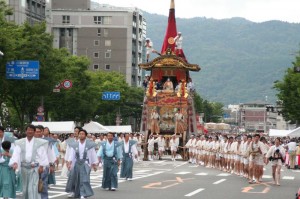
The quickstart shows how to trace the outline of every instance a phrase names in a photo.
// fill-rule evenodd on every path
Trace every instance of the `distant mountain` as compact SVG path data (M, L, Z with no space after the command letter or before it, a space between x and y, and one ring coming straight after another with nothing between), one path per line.
M192 77L198 91L202 97L210 101L215 101L224 103L225 105L232 104L244 103L252 101L263 100L268 96L268 102L272 103L276 101L276 91L272 89L274 81L282 79L286 68L291 67L295 57L295 53L300 50L300 24L296 23L290 23L279 21L269 21L261 23L252 22L238 17L220 20L202 17L187 19L177 18L177 30L182 32L184 40L183 45L184 51L189 62L200 65L201 71L197 73L192 73ZM144 12L144 16L147 22L147 37L150 37L154 44L154 48L160 52L168 20L166 16ZM92 8L98 8L99 4L93 2Z
M197 18L187 19L177 18L177 30L182 32L184 40L183 48L189 62L199 64L201 68L200 73L192 73L192 77L197 89L201 96L210 101L217 101L226 104L235 104L258 100L264 100L268 95L268 102L276 102L276 91L272 89L274 81L281 80L287 67L291 67L295 57L295 52L299 51L300 35L300 24L290 23L279 21L269 21L261 23L255 23L242 18L235 18L219 20L208 18ZM147 22L147 37L150 37L154 44L154 48L160 52L167 24L167 17L165 16L144 12L144 16Z

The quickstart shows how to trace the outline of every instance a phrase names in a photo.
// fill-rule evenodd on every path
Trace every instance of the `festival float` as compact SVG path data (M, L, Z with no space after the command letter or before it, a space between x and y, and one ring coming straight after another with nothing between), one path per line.
M145 91L145 95L143 103L143 107L140 132L145 135L146 141L146 144L150 134L157 135L164 135L167 140L174 134L180 139L179 146L184 146L191 134L197 134L196 115L194 105L194 90L190 90L187 86L191 80L190 71L196 72L200 71L200 67L196 64L191 64L187 61L182 48L178 48L176 40L176 36L178 35L175 16L175 5L174 0L171 0L167 29L161 51L158 57L148 61L149 62L139 64L140 68L150 72L149 78L147 87ZM147 159L147 147L144 147L145 151L145 159ZM179 150L184 160L183 150Z

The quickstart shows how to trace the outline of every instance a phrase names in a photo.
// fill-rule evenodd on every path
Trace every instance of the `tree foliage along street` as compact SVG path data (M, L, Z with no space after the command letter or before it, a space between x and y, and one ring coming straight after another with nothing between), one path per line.
M296 123L297 126L299 126L300 118L300 111L299 113L300 107L300 73L296 73L293 68L300 65L300 51L299 51L296 56L295 61L291 64L293 64L293 67L287 69L283 78L281 81L276 81L274 85L274 87L278 92L277 97L278 95L278 99L282 101L282 112L284 117L286 121L291 121L291 123Z
M221 120L223 116L224 111L223 110L224 105L222 103L218 102L209 102L208 100L204 100L200 95L196 93L194 99L195 109L197 113L204 113L204 116L203 121L206 122L213 122L217 123L222 121Z

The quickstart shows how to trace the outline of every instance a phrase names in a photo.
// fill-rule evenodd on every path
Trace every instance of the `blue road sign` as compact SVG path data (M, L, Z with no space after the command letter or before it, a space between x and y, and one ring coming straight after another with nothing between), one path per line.
M102 100L120 100L120 92L103 92L102 95Z
M223 118L229 118L230 116L230 114L226 113L224 113L223 116Z
M7 79L26 80L39 80L39 61L25 60L17 60L15 61L11 61L6 64L6 77Z

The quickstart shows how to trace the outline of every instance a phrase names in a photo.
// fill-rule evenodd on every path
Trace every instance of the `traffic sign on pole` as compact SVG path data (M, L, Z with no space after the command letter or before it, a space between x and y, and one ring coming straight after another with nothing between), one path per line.
M102 95L102 100L120 100L120 92L103 92Z
M62 85L64 89L68 89L72 88L72 81L70 80L64 80L62 84Z
M13 61L7 62L6 67L6 77L7 79L26 80L39 80L39 61L25 60L15 60L17 61Z

